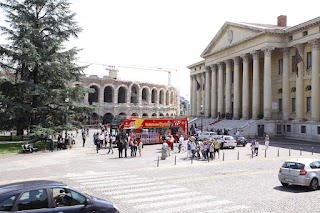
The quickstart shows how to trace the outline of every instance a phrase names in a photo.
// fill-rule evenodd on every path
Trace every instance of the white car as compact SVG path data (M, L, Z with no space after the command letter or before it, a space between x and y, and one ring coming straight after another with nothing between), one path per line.
M199 134L198 137L199 140L207 139L211 139L215 137L214 136L218 135L217 134L216 132L203 132Z
M230 148L234 149L237 145L237 141L236 140L233 136L227 135L222 135L218 140L221 144L221 149L226 148Z
M320 159L306 158L298 158L296 159L290 159L284 162L280 169L279 168L278 178L282 185L286 187L290 185L288 184L304 186L308 186L310 190L314 190L318 189L320 180Z

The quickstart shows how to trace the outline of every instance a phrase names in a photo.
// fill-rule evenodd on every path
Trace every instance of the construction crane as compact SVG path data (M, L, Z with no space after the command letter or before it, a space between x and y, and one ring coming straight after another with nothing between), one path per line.
M137 69L140 70L147 70L161 72L166 72L168 75L168 86L171 86L171 76L172 72L177 72L177 70L176 69L168 68L157 67L143 66L134 66L116 65L111 65L98 63L82 62L78 62L80 63L84 63L89 65L98 65L105 66L110 69L121 68Z

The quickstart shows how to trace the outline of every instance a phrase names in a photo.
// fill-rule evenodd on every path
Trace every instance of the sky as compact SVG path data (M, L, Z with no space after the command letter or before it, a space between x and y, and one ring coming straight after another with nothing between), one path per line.
M209 0L78 0L71 0L71 10L77 14L75 18L82 30L77 39L71 39L68 45L82 49L78 56L78 64L91 66L84 72L93 75L107 75L106 69L108 65L116 66L119 70L119 79L164 84L168 85L168 73L164 70L171 70L171 85L178 88L181 96L190 99L190 74L187 66L202 60L201 54L226 21L269 24L277 24L277 16L282 15L287 15L287 26L293 26L320 16L319 7L320 3L316 0L310 0L306 2L298 1L287 1L271 0L267 1L247 0L240 1L236 0L223 1ZM125 68L123 67L138 67L146 68L145 70Z

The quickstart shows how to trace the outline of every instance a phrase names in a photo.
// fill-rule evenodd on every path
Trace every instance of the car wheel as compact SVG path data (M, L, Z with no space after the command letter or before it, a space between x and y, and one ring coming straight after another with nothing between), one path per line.
M290 185L287 183L281 182L282 186L287 187Z
M310 190L314 191L318 189L318 180L315 178L311 180L309 187Z
M235 149L235 147L232 147L232 149Z

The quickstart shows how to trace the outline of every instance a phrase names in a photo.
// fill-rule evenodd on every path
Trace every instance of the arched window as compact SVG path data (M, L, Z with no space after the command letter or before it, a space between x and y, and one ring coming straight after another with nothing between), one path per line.
M291 92L296 92L296 88L294 87L292 87L291 90Z
M310 91L312 89L311 86L312 85L308 85L305 90L308 91Z

